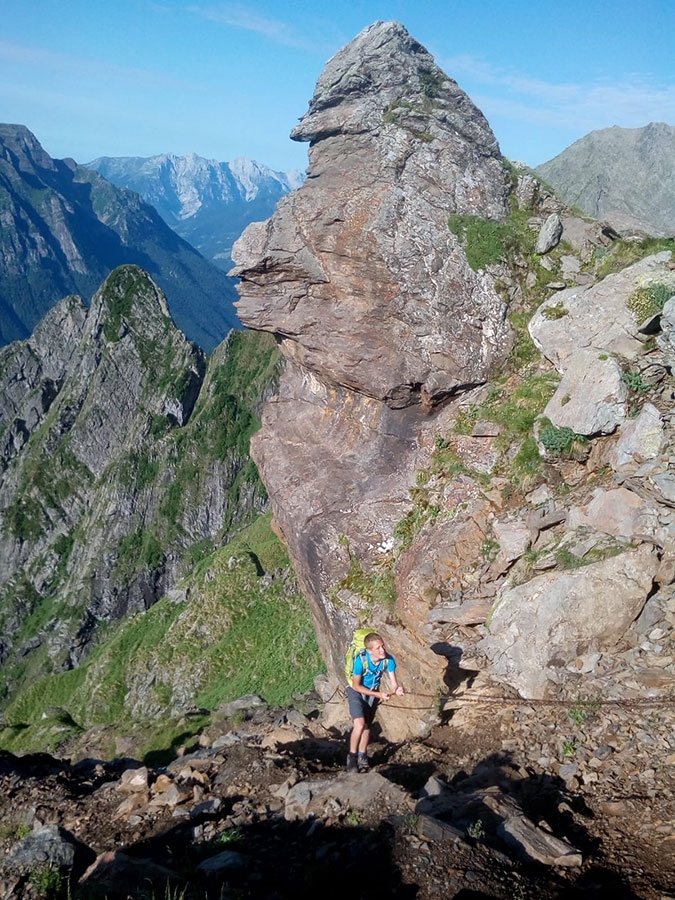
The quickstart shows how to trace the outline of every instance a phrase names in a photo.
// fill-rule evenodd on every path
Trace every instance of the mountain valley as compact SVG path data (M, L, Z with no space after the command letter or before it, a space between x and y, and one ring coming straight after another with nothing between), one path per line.
M231 247L249 223L268 219L280 198L301 185L304 179L299 171L275 172L260 163L244 158L225 163L205 159L192 153L182 157L169 153L147 158L121 158L103 157L87 163L87 167L97 171L113 184L135 191L157 210L167 224L179 235L226 272L232 267Z
M20 125L1 125L0 130L0 208L2 212L2 233L0 239L0 344L25 339L53 305L68 294L80 294L87 301L112 269L125 263L144 267L166 293L174 320L187 336L210 352L232 329L240 326L232 305L236 295L233 281L204 258L165 224L155 210L133 193L113 186L97 173L69 160L52 160L27 128Z

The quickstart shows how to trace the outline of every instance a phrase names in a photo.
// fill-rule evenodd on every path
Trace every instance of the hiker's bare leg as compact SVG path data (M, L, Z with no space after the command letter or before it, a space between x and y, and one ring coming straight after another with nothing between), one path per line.
M358 742L358 751L362 753L366 752L369 743L370 737L370 726L364 727L364 728L360 738Z
M350 738L350 753L356 754L360 748L360 745L362 740L362 736L365 730L365 717L354 718L354 721L353 727Z

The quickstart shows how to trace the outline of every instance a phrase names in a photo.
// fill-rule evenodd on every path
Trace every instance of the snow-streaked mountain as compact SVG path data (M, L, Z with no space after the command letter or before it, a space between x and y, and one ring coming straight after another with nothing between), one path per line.
M299 171L277 172L262 164L243 157L227 162L208 160L193 153L182 156L167 153L151 157L102 157L86 164L116 185L134 190L156 209L167 224L208 258L212 259L222 268L229 269L232 244L250 222L264 220L271 215L279 199L302 184L304 177Z

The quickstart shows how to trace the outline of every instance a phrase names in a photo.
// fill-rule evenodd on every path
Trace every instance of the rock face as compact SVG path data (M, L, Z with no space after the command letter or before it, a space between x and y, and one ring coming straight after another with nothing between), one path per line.
M166 294L174 321L189 337L210 352L231 330L239 325L232 303L235 297L233 282L175 234L156 213L134 193L114 187L97 173L68 160L52 160L28 129L19 125L0 125L0 344L27 338L49 309L68 293L83 295L87 302L112 269L123 264L136 264L149 271Z
M228 163L205 159L192 152L184 156L166 153L148 158L130 157L103 157L86 164L88 168L94 169L115 185L135 191L157 210L167 224L183 238L222 268L231 268L231 246L250 222L265 220L272 214L279 199L302 184L304 178L298 171L278 172L248 158L238 158Z
M642 128L628 129L617 126L589 133L553 159L537 167L536 172L552 186L560 197L593 217L609 219L619 228L632 225L654 234L672 235L675 231L675 127L662 123L652 123Z
M306 185L282 200L270 221L250 226L234 247L235 274L241 278L238 314L247 327L275 332L288 363L277 400L266 409L263 428L251 445L302 583L314 607L322 649L334 674L340 670L351 627L369 613L345 598L336 604L334 593L350 568L358 564L368 573L388 558L394 526L409 509L408 488L414 476L421 443L428 448L437 410L445 399L484 380L510 349L510 330L505 321L505 308L488 273L473 271L447 223L450 213L469 214L500 221L506 214L507 182L498 145L485 119L459 87L438 68L429 54L397 23L376 22L330 60L320 77L307 113L291 136L310 143L310 164Z
M507 188L497 143L485 120L463 92L437 68L429 54L396 23L378 23L363 32L327 64L306 114L291 136L311 143L307 185L282 201L273 219L250 227L234 247L235 273L243 279L237 311L249 327L273 331L282 337L285 356L327 380L386 403L390 407L405 407L421 401L429 407L466 385L480 382L509 345L503 307L490 278L472 272L446 222L450 213L468 213L498 220L504 217Z

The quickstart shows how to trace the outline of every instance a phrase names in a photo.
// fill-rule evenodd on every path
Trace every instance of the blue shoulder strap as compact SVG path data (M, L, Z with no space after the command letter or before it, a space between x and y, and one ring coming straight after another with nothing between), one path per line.
M362 648L358 654L361 659L364 670L363 674L365 675L367 673L371 670L369 666L369 659L366 648Z

